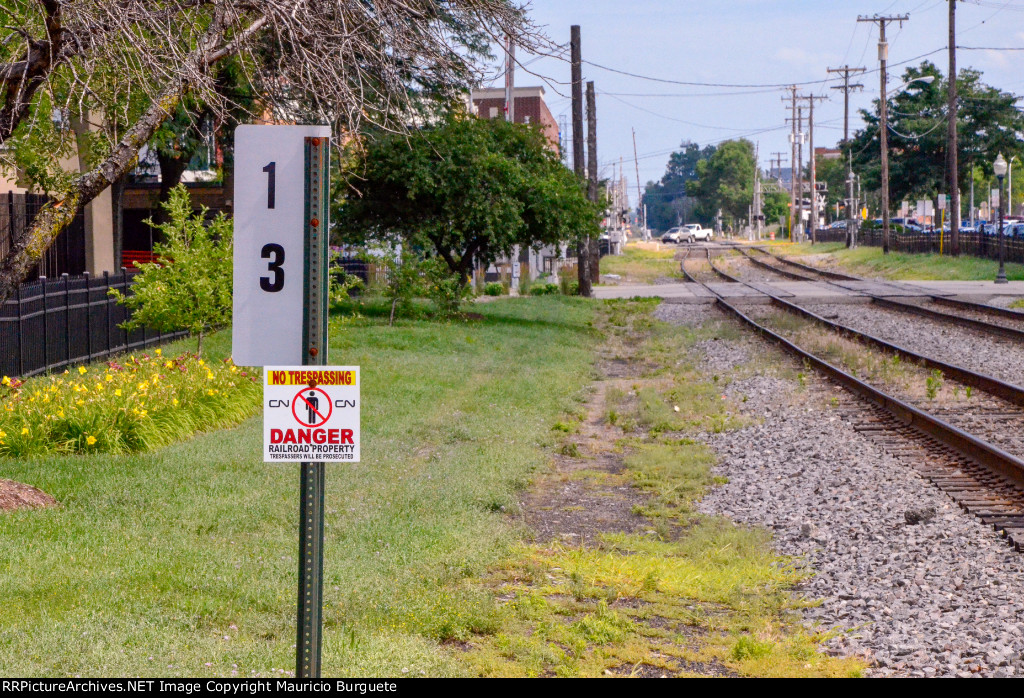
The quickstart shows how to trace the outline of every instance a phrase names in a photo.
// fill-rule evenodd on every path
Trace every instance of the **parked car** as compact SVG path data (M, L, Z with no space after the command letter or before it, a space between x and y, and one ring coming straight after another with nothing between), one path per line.
M687 237L683 228L675 227L668 230L661 238L662 243L674 243L678 244L682 242L683 239Z

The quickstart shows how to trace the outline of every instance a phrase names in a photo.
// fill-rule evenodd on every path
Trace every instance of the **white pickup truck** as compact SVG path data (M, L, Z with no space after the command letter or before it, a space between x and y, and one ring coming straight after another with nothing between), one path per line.
M683 226L682 237L692 243L696 241L709 241L712 239L713 231L698 224L694 223Z

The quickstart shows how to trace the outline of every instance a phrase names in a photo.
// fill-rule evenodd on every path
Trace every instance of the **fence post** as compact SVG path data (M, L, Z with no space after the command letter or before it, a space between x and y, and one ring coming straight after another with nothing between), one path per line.
M41 284L43 308L42 316L43 328L43 355L42 368L48 368L48 313L47 290L47 276L40 276L39 280Z
M19 284L16 295L17 303L18 337L18 376L24 375L24 343L23 312L22 286Z
M123 279L122 290L122 295L127 297L128 289L128 279L127 275L128 271L126 267L122 266L121 269ZM126 351L129 346L129 333L126 327L124 330L124 347ZM126 316L125 319L127 323L127 309L125 312Z
M71 329L70 314L71 310L70 301L69 274L65 272L61 274L65 289L65 317L64 315L65 323L66 355L66 366L70 367L71 363Z
M86 271L82 273L85 279L86 301L85 305L86 313L87 350L88 354L87 360L91 361L93 357L91 327L92 302L91 293L91 278L89 272Z
M105 290L104 292L106 313L106 347L105 352L109 357L111 346L112 336L111 323L111 299L109 294L110 286L110 279L109 271L104 270L103 274L104 276Z

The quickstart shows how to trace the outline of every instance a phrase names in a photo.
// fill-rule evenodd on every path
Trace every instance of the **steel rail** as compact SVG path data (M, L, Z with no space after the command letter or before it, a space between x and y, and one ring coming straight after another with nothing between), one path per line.
M768 296L773 304L793 314L809 319L858 342L873 346L886 352L899 355L916 362L930 369L936 369L961 382L984 391L1020 406L1024 407L1024 388L1001 380L989 375L976 372L957 365L931 358L869 334L827 319L787 300L760 290L745 282L739 282ZM708 257L713 270L732 281L737 281L715 266Z
M1017 483L1024 483L1024 461L996 446L952 425L941 419L887 394L798 346L784 337L759 324L716 293L717 303L761 335L775 342L791 353L806 361L838 383L870 402L879 406L905 424L955 450L964 456Z
M954 299L930 294L925 294L933 302L954 308L985 313L993 316L1016 320L1024 322L1024 314L1008 308L1002 308L979 303ZM775 255L760 247L751 247L754 249L783 263L812 273L816 273L831 279L850 281L868 281L870 280L821 269L805 264L796 261L780 255Z
M870 294L865 294L877 305L896 311L915 314L949 324L977 330L1011 339L1020 342L1024 342L1024 331L975 319L929 309L914 304L897 301L891 298ZM790 278L798 277L804 281L814 281L816 280L781 269L749 255L746 250L740 249L741 254L751 261L763 267ZM987 312L987 307L979 304L968 304L950 299L945 299L925 293L930 300L942 302L952 306ZM774 259L786 262L784 259L758 248L753 248ZM847 291L852 290L832 281L825 281ZM1018 319L1024 320L1024 315L1016 314ZM794 262L789 263L804 266ZM815 272L820 271L812 268Z
M810 363L850 390L882 408L902 422L939 441L964 456L1024 486L1024 461L996 446L920 409L893 397L803 349L779 334L759 324L730 303L708 286L703 286L715 296L717 302L760 334L781 344L784 348ZM1018 405L1024 406L1024 388L954 365L928 358L877 338L830 321L785 300L756 288L749 283L737 281L769 297L771 302L788 311L818 322L852 338L920 362L931 368L937 368L955 379ZM724 272L717 269L709 256L710 265L722 275L729 276Z

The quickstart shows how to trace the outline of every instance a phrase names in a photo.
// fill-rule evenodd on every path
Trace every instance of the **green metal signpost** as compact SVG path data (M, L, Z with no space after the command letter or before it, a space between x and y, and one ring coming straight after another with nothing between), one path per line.
M306 137L305 142L305 255L303 321L303 365L322 366L327 364L328 283L329 275L328 241L329 161L329 138ZM301 462L300 504L299 584L296 655L296 678L319 678L321 670L325 466L325 462Z

